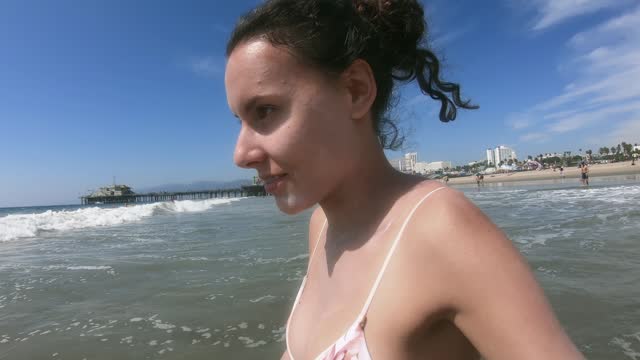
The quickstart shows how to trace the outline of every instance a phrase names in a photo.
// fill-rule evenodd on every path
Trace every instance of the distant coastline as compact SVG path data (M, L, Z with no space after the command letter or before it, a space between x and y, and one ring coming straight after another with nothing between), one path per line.
M524 181L549 180L558 179L574 179L578 180L580 176L580 170L575 166L570 168L565 168L562 177L559 170L554 171L549 169L538 171L529 171L505 173L488 175L484 176L484 183L494 183ZM640 163L636 163L633 167L630 160L624 162L620 162L605 164L595 164L589 166L589 177L621 175L640 175ZM466 177L449 178L449 185L457 185L476 184L476 176L468 176Z

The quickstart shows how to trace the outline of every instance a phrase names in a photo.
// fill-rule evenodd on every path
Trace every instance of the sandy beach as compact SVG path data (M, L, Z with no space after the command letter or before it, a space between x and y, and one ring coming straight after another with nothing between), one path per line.
M580 179L580 170L576 167L570 168L565 168L562 177L559 170L554 171L550 169L538 171L528 171L509 173L485 175L484 179L485 183L513 182L516 181L529 181L560 179L564 176L565 179L573 178ZM629 160L625 162L621 162L605 164L597 164L589 166L589 176L592 177L618 175L636 174L640 175L640 162L633 166ZM450 178L448 185L476 184L476 176L466 176L468 177Z

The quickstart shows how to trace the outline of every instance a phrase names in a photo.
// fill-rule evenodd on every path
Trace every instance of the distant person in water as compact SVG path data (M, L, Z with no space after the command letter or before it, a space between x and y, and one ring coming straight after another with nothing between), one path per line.
M403 140L390 114L398 84L417 82L421 92L440 103L439 119L445 123L455 119L458 110L476 108L460 96L460 86L443 79L438 58L428 46L422 1L415 0L266 0L238 22L227 45L225 80L228 105L240 124L233 159L238 166L256 170L281 212L292 215L311 209L308 238L303 240L309 251L308 265L285 327L283 359L366 360L371 358L400 360L423 359L474 360L481 356L487 359L522 359L573 360L582 358L560 325L526 261L510 239L461 192L448 188L445 184L395 170L385 156L384 149L399 149Z
M476 178L477 186L480 187L482 185L484 185L484 175L480 173L478 173L476 174Z
M583 162L581 165L580 169L581 171L581 182L584 184L582 185L588 186L589 184L589 169L587 163Z

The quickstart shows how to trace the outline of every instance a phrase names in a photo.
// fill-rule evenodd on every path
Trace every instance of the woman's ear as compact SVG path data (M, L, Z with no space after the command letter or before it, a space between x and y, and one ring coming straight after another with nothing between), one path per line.
M365 60L357 59L343 72L342 77L351 99L351 118L355 120L363 119L370 111L377 94L377 88L373 72L369 64Z

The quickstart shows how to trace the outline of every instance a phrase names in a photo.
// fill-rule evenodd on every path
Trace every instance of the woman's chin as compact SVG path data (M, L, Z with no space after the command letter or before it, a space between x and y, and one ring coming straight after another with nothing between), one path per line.
M288 215L294 215L299 213L309 208L315 204L311 203L308 203L301 198L295 196L291 194L275 196L276 204L280 211Z

